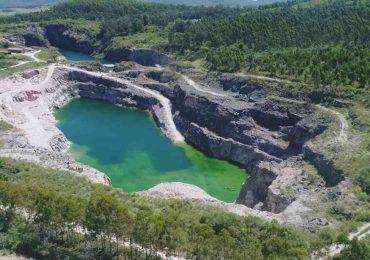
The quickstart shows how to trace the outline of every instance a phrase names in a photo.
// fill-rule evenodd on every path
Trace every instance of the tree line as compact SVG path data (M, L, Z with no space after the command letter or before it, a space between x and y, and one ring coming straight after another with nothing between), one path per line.
M189 53L198 53L197 58L204 59L209 69L230 72L242 70L318 85L339 85L368 88L370 83L369 63L370 29L370 2L340 0L305 8L293 3L281 4L259 10L250 11L234 15L227 15L215 17L206 17L196 22L177 20L171 28L169 35L169 45L173 52L183 55Z
M149 3L127 0L74 0L67 3L58 5L53 7L49 10L27 14L22 14L9 17L4 17L0 18L0 23L38 22L52 21L58 19L81 19L95 21L101 23L101 40L107 41L115 36L132 34L143 30L144 26L151 25L164 26L177 19L186 20L190 20L199 19L205 17L211 17L227 13L231 14L235 9L220 6L212 7L194 7L178 5L170 5Z
M369 44L370 40L370 29L368 25L370 22L370 8L369 3L354 5L350 5L344 0L340 0L328 4L324 4L309 8L302 8L288 5L284 5L279 8L271 8L264 10L249 11L244 13L202 18L202 20L190 23L184 22L180 31L178 25L173 27L170 39L170 43L173 49L181 51L188 49L195 50L204 47L217 47L230 45L240 42L249 49L256 50L268 50L272 48L299 47L308 47L316 44L333 43L338 43L344 41L351 41Z
M352 86L356 88L366 88L370 87L370 55L370 49L366 45L352 43L340 44L317 45L306 48L291 47L282 49L273 49L268 52L256 52L249 49L242 45L234 45L208 49L205 54L205 59L209 69L230 72L238 71L242 69L252 73L281 78L299 82L305 82L318 85Z
M100 185L93 185L72 174L45 169L28 163L0 158L0 247L39 259L158 259L157 251L170 255L178 255L192 259L246 259L283 258L306 259L313 250L323 245L317 236L272 222L268 223L259 219L250 217L240 217L233 214L226 213L219 209L184 201L152 199L124 192Z

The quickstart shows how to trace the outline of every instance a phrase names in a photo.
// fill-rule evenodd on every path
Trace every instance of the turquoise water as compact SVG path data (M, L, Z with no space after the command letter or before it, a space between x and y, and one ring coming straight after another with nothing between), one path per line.
M193 184L199 186L211 195L226 202L233 202L237 197L243 183L247 176L244 170L227 162L210 158L187 144L175 145L163 135L150 116L146 113L141 111L125 109L108 103L92 100L76 99L61 109L56 111L55 115L58 120L58 127L72 143L70 152L77 161L91 166L107 174L110 178L114 187L121 188L125 191L130 192L146 190L162 182L180 182Z
M67 60L72 61L97 61L102 63L103 64L109 64L112 62L107 61L107 60L88 55L83 53L70 51L62 49L59 49L59 51Z

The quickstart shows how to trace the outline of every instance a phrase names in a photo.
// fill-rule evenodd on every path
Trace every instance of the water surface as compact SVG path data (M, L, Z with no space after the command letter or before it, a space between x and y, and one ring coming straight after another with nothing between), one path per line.
M67 60L72 61L76 61L74 62L81 61L97 61L103 64L109 64L112 63L104 59L95 57L90 55L78 52L69 51L64 49L59 49L59 51Z
M57 125L72 143L70 152L77 161L93 167L107 174L111 179L113 186L128 192L141 191L146 190L162 182L182 182L196 185L218 199L228 202L233 202L237 197L243 183L247 176L244 170L227 162L210 158L187 144L176 145L164 136L151 118L149 114L141 111L125 109L111 104L99 101L82 99L76 99L61 109L56 111L55 115L58 120Z

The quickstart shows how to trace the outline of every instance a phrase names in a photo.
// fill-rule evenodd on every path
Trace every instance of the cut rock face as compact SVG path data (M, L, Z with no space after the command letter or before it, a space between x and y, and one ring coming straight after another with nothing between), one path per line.
M13 97L13 100L16 102L20 102L29 101L31 102L37 100L41 94L41 92L33 90L29 90L31 91L24 91L17 94Z
M297 197L297 192L292 189L297 188L296 181L302 174L302 169L289 165L282 166L281 164L273 163L264 161L258 164L254 169L247 183L243 187L239 197L237 203L243 204L249 207L267 211L275 213L279 213L285 210L287 206L291 204Z

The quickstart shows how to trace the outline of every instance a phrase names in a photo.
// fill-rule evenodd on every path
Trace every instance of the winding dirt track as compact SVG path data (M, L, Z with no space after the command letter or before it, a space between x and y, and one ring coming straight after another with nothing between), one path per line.
M187 84L191 86L198 91L201 92L213 95L219 97L228 97L228 95L219 93L217 93L213 91L206 89L202 88L199 84L195 83L193 80L188 77L184 75L182 75L183 79L185 80Z
M32 52L28 52L21 54L21 55L29 57L32 59L36 62L41 62L45 63L46 61L39 59L36 55L42 51L40 50L39 50Z
M349 124L344 115L340 113L337 111L324 107L320 105L315 105L320 109L330 113L334 115L338 118L340 126L340 130L335 140L338 144L345 144L347 141L348 143L348 136Z
M342 250L346 248L346 244L334 244L329 247L318 252L314 252L311 257L311 259L318 260L323 260L330 259L334 256L340 253ZM350 233L348 237L351 241L356 238L360 240L364 238L369 235L370 235L370 223L365 223L357 230ZM319 256L320 253L326 255L324 256Z
M35 62L41 62L45 63L45 61L38 58L37 57L36 55L42 51L40 50L37 51L24 53L18 54L24 56L29 57ZM9 68L15 68L29 63L33 61L22 61L18 63L7 68L2 68L0 71L5 70Z

